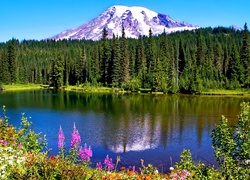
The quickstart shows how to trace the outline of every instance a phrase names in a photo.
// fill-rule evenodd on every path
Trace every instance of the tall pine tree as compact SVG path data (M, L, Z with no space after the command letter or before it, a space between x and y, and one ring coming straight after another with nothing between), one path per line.
M139 36L139 38L137 42L135 58L135 72L136 76L141 82L142 83L141 86L142 87L144 88L145 83L146 67L146 61L144 47L143 40L141 36Z
M86 55L86 51L85 44L83 44L81 49L81 53L80 58L77 62L76 71L76 75L78 82L79 83L81 84L86 82L87 80L87 68Z
M233 44L230 57L229 61L228 74L228 78L230 81L235 83L237 80L238 84L241 80L242 81L243 72L243 68L240 62L240 58L238 50L235 43L233 43Z
M244 72L245 76L244 75L243 83L248 87L250 87L250 40L249 33L247 25L247 23L245 23L244 27L243 36L243 40L241 52L240 59L241 63L242 63L244 68Z
M198 66L202 66L204 62L205 58L205 45L204 38L202 32L202 30L198 30L197 33L198 33L197 40L197 47L196 58L197 64Z
M58 55L57 59L53 62L52 73L51 82L51 86L54 87L55 90L57 90L63 85L64 63L63 59L61 55L62 54L58 54Z
M122 75L121 79L122 83L123 84L127 83L130 79L129 66L129 59L130 61L129 57L128 46L124 27L122 27L122 31L121 44L121 63L122 67L121 71Z
M99 53L99 43L97 43L91 50L92 54L91 52L91 61L90 65L91 71L89 69L89 76L90 82L93 82L91 83L96 84L98 79L100 78L100 65L99 61L100 63L99 56L100 56Z
M154 38L152 34L152 31L150 27L149 31L149 35L147 44L146 49L146 57L147 73L146 77L147 85L148 87L152 87L154 83L154 72L156 68L155 69L156 63L156 48Z
M120 48L118 39L113 33L112 44L112 51L111 55L112 69L112 77L111 75L112 81L112 85L116 87L121 85L121 66L120 61L121 63Z
M5 84L11 83L10 82L10 77L9 66L7 54L5 49L4 48L1 54L0 61L1 69L0 78L0 82L4 83Z
M185 54L183 44L181 40L179 42L179 46L178 61L179 61L178 64L178 71L180 75L183 71L185 66Z
M160 36L160 40L159 55L159 61L161 62L162 68L162 87L163 91L167 91L168 86L167 82L169 81L169 77L168 74L170 66L169 49L169 47L167 41L167 36L165 31L164 29L164 33Z
M15 83L17 78L16 69L17 68L16 65L16 47L18 43L16 40L13 39L9 42L8 43L8 69L10 73L10 83Z
M110 61L111 55L109 42L107 38L108 34L107 30L106 29L105 27L103 30L102 41L101 39L102 43L101 58L100 72L101 70L101 81L103 84L104 85L108 85L109 77L109 71Z

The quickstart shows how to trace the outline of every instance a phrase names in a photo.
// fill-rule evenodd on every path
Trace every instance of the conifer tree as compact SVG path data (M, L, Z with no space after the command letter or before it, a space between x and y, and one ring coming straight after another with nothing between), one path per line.
M223 74L226 78L228 69L229 63L229 59L230 57L228 49L230 47L226 46L224 52L223 68Z
M112 77L112 85L114 85L116 87L120 85L121 85L121 66L120 61L121 63L120 50L119 42L117 38L113 33L112 44L112 51L111 55L112 69L112 74L111 79Z
M180 53L179 48L180 50L179 45L180 45L178 40L177 42L176 40L175 49L175 57L174 55L175 59L175 67L176 67L175 71L174 75L175 74L174 78L175 80L175 87L178 91L179 89L179 51Z
M51 82L51 86L55 88L55 90L58 90L63 84L63 76L64 66L63 62L64 62L61 55L59 53L57 59L53 62L52 73Z
M205 77L210 80L214 80L214 67L213 65L215 56L214 51L213 44L214 40L213 38L209 38L207 42L207 49L205 57L204 69L205 67L206 71Z
M233 44L230 57L229 62L228 74L228 78L229 80L234 82L236 81L240 82L242 81L243 73L243 67L240 62L240 58L238 50L235 43L233 43Z
M91 63L91 69L90 78L93 83L96 83L97 81L100 77L100 58L99 47L99 43L96 43L98 44L94 46L92 50Z
M224 55L223 50L221 44L218 40L215 41L214 52L214 66L216 67L215 70L215 77L217 81L222 81L223 75L223 65L224 57L223 57ZM206 68L205 66L204 68Z
M192 64L190 65L189 72L189 77L190 81L189 85L188 90L190 93L194 93L198 91L199 81L200 78L198 68L196 57L197 57L197 54L194 50L190 52L190 57L192 60Z
M155 69L156 63L156 55L155 50L156 52L155 42L153 37L151 27L149 30L149 35L147 44L146 49L146 57L147 73L146 79L147 83L147 86L152 87L154 83L154 72L156 68Z
M139 36L139 38L137 42L135 58L135 71L136 77L140 80L142 84L141 86L144 87L145 82L146 68L146 60L145 56L143 40L141 36Z
M106 28L103 29L102 42L101 59L101 68L100 66L101 74L101 83L102 81L103 85L107 85L108 84L109 76L109 68L111 55L109 42L107 38L108 34L107 30L106 29Z
M178 61L179 61L178 64L178 71L180 75L183 71L185 66L185 54L183 44L181 40L179 42L179 46Z
M0 61L1 69L0 78L0 82L7 84L10 83L10 78L9 65L6 51L4 48L1 54Z
M244 84L245 82L245 85L249 87L250 85L250 37L247 25L247 23L246 22L244 26L243 37L242 47L241 51L240 60L242 64L244 69L244 73L245 75L243 81Z
M155 48L155 44L154 39L153 37L151 28L150 27L149 32L148 42L147 45L146 54L147 70L148 73L153 73L154 69L155 69L156 61Z
M169 65L168 48L166 36L165 30L164 33L160 35L160 44L158 52L158 57L156 60L155 67L153 73L153 78L154 76L153 83L153 91L165 91L166 93L167 89L168 85L167 86L168 77Z
M154 68L153 79L154 77L153 81L153 85L152 90L155 91L161 91L163 90L162 85L163 87L163 76L162 63L160 59L158 58L157 57L155 68L154 66L155 70Z
M204 64L205 56L205 44L203 35L201 30L198 30L197 43L197 47L196 58L197 66L199 67L203 65Z
M121 63L122 67L121 71L122 75L121 80L122 84L123 84L127 83L130 79L129 66L129 56L127 40L125 35L125 31L124 27L122 27L122 31L121 44Z
M130 79L135 78L135 52L136 50L135 45L134 43L129 46L130 47L129 50L129 75Z
M169 51L169 47L167 41L167 36L165 31L165 29L163 33L160 37L160 41L159 54L159 61L161 62L162 68L162 88L165 92L167 90L168 86L167 82L169 81L169 74L168 74L170 66Z
M8 43L8 69L10 73L10 82L8 83L15 83L16 81L16 77L17 79L16 74L17 76L16 71L16 44L17 44L16 40L13 39L9 42Z
M63 78L64 76L63 80L63 84L67 86L69 85L69 69L70 59L67 55L64 60L64 73Z
M83 44L81 49L81 53L80 58L77 63L76 70L76 75L77 79L80 84L85 83L87 80L87 72L86 57L86 49L84 44Z

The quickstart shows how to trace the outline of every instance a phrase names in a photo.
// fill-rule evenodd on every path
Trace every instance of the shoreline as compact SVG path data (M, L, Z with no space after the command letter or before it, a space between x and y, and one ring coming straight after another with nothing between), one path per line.
M167 93L161 92L153 92L148 89L147 90L143 89L141 89L137 91L128 91L121 88L101 87L91 87L67 86L63 86L60 90L67 91L77 92L84 93L120 93L118 94L127 93L142 94L163 95L168 95ZM216 96L250 96L250 90L244 89L229 90L223 89L211 89L209 90L197 93L190 94L180 93L176 93L182 95L187 95ZM48 89L52 89L54 88L50 88L48 85L36 84L13 84L11 85L4 85L0 86L0 88L2 92L14 91L31 90Z

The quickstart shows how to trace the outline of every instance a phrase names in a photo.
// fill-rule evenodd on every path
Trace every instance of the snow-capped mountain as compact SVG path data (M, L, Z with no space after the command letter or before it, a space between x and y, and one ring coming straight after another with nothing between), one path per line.
M82 25L76 28L67 30L47 39L52 39L56 40L63 39L83 39L100 40L102 36L103 29L106 28L108 32L108 38L112 37L113 33L116 35L121 36L122 32L122 26L125 30L126 37L131 38L137 38L141 35L149 35L149 29L151 28L153 35L158 35L165 31L167 33L175 32L176 31L191 30L199 28L198 26L194 26L185 22L181 22L175 21L168 16L164 14L160 14L143 7L133 6L131 7L116 5L109 8L97 17L89 22Z
M236 31L242 31L243 29L235 25L232 25L228 27Z

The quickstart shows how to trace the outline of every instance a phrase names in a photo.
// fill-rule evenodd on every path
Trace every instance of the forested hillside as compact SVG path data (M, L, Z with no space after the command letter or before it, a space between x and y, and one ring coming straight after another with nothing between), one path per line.
M144 88L171 93L181 92L188 93L199 92L206 89L220 89L218 88L230 89L241 88L250 86L250 38L248 29L246 23L243 31L236 31L232 29L223 27L211 28L203 28L192 31L185 31L167 35L164 33L156 37L152 35L151 29L148 37L144 36L137 39L127 39L123 29L122 38L118 38L114 35L112 39L107 39L107 32L104 28L102 40L96 42L83 40L40 41L32 40L24 40L20 42L14 39L0 45L0 83L4 84L19 83L27 83L48 84L56 88L67 85L72 85L88 83L92 85L99 85L113 87L121 87L125 89L136 90L140 88Z

